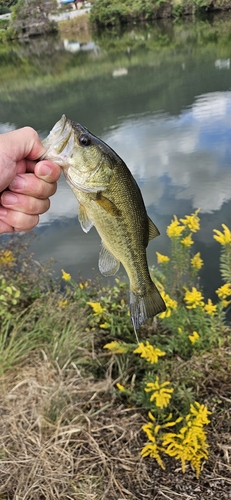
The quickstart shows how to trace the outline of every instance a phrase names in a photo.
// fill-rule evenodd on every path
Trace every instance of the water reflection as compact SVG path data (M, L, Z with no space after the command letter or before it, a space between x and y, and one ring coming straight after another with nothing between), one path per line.
M161 200L165 191L165 186L170 183L175 189L175 199L191 200L193 208L201 207L201 212L210 212L220 209L225 201L231 200L231 192L230 188L231 176L230 164L231 158L231 143L230 139L231 121L231 92L216 92L197 97L191 107L183 111L179 116L175 117L164 114L129 117L122 119L120 124L109 131L104 138L127 162L134 175L139 179L147 206L154 204L161 212ZM150 188L150 179L152 179L152 188Z
M28 44L10 48L8 60L6 53L0 49L0 132L31 124L44 137L63 113L86 126L110 145L126 162L141 187L149 213L161 232L161 237L150 243L148 249L149 263L155 263L155 250L166 253L168 241L164 231L174 213L183 216L196 208L201 207L202 229L196 239L196 250L201 252L206 264L203 270L203 281L208 290L219 284L218 255L219 248L212 240L212 228L219 229L222 222L230 226L231 189L231 156L230 131L231 127L230 50L231 17L227 13L225 19L215 18L210 21L193 23L188 20L181 24L163 22L144 27L134 25L120 33L109 33L94 34L94 42L82 45L78 37L66 38L65 42L59 38L52 38L51 42L34 40ZM82 232L77 220L77 201L62 177L59 183L58 191L52 199L50 211L43 215L37 231L41 238L33 248L37 256L43 259L51 255L61 262L56 269L63 267L76 277L80 270L87 278L97 264L100 241L94 229L87 235Z

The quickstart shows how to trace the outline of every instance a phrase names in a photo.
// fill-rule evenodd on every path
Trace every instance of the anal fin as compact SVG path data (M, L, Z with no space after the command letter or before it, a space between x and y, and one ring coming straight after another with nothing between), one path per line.
M150 218L148 216L149 230L149 241L160 235L160 233L158 229Z

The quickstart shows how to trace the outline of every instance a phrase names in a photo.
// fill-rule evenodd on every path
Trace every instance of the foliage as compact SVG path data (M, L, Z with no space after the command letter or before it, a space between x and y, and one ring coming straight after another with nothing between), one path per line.
M130 22L134 20L146 21L156 16L156 12L158 8L162 3L165 4L164 0L136 0L134 1L130 0L126 0L122 2L115 0L107 1L109 0L97 0L93 5L90 14L90 22L100 25L112 25L122 23Z
M18 1L16 0L0 0L0 15L8 13L11 11L11 7Z
M118 0L96 0L93 5L90 14L90 22L99 26L104 26L120 24L137 21L145 21L163 17L179 17L190 14L195 14L196 11L206 10L213 7L213 2L210 0L172 0L168 1L162 0L125 0L121 2ZM227 9L229 9L229 5L227 1Z
M12 26L18 36L30 36L44 34L57 31L56 26L54 22L49 20L48 15L56 6L56 0L40 4L35 0L18 0L15 6L12 7Z
M141 426L148 440L141 450L141 456L154 458L162 469L166 468L166 455L180 462L183 473L191 465L197 477L200 476L203 461L208 459L209 451L206 427L209 423L210 410L206 400L199 395L200 373L194 373L193 364L208 353L225 347L230 337L230 330L226 323L225 312L230 303L231 292L230 271L231 232L224 224L223 231L214 229L214 237L221 245L221 271L224 282L216 291L218 299L216 304L209 297L206 302L199 284L199 272L204 263L199 253L193 254L193 236L200 228L199 210L180 219L175 215L167 228L171 249L169 256L157 253L157 268L150 270L167 306L166 311L144 325L139 332L140 341L136 343L128 308L128 285L117 279L114 287L104 287L100 283L89 280L76 283L68 272L62 269L61 284L53 279L50 266L38 264L28 252L28 242L24 236L13 238L7 243L2 243L0 250L1 275L0 280L0 359L1 373L5 372L39 349L51 363L58 363L61 369L71 363L77 364L82 377L91 376L96 383L101 383L110 373L115 389L115 398L129 408L134 406L143 414L148 414L148 420ZM184 361L185 371L177 367Z
M164 313L159 314L159 327L156 333L154 343L148 341L139 343L138 347L134 349L134 345L114 341L107 343L104 347L114 353L116 357L130 353L137 354L149 364L149 368L143 368L143 377L139 369L133 369L133 376L125 377L121 364L119 370L125 383L117 385L119 391L131 402L141 404L143 408L147 408L150 422L142 427L149 440L141 452L144 457L149 455L157 460L161 467L165 468L164 462L162 458L164 454L181 461L182 471L185 472L186 463L190 462L199 478L202 461L208 458L208 449L207 436L204 426L209 423L208 416L209 412L206 406L196 401L190 388L188 389L183 382L170 381L166 367L161 367L163 360L159 361L159 357L165 357L171 359L176 356L188 360L197 353L202 353L226 344L229 333L225 320L225 310L230 302L227 298L231 296L231 284L227 282L217 290L218 302L214 305L210 298L205 303L203 293L199 286L198 273L203 265L203 261L199 253L192 255L193 236L200 228L199 210L179 220L175 215L167 229L167 233L171 243L171 256L163 255L157 252L157 261L160 269L152 269L153 276L166 303L167 308ZM224 234L216 229L214 238L222 244L221 269L223 279L230 279L229 264L231 245L231 231L223 224ZM182 402L182 389L185 394Z

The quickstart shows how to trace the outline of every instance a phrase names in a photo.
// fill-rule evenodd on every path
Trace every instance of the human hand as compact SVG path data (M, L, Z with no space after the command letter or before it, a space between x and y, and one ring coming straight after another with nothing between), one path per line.
M0 234L16 231L26 231L31 229L39 222L39 215L45 212L49 209L50 203L49 197L55 193L57 188L56 182L60 176L61 170L59 166L50 161L44 160L35 163L46 151L40 140L36 131L30 127L24 127L24 128L0 135Z

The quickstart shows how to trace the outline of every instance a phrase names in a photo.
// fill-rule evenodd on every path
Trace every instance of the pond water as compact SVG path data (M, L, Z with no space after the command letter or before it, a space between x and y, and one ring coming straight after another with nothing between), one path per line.
M105 32L95 35L83 45L78 37L64 40L58 38L34 39L27 43L9 47L0 47L0 132L28 125L34 126L43 139L64 112L70 119L81 123L111 146L124 160L132 172L141 188L148 213L161 232L161 236L150 243L148 249L149 265L156 264L156 251L167 254L169 242L166 233L166 228L175 213L179 218L200 207L201 231L195 236L195 251L200 251L205 263L202 273L202 282L206 293L213 297L213 290L220 285L218 258L220 247L213 239L213 228L221 229L221 222L231 227L231 62L231 15L223 15L204 20L187 19L183 22L160 21L146 26L133 25L120 32ZM57 260L56 269L58 275L62 267L76 278L80 274L86 279L98 273L97 267L100 239L94 228L87 234L82 232L77 217L77 201L62 177L56 195L52 198L50 211L42 216L36 232L40 238L31 245L36 257L42 260L52 256Z

